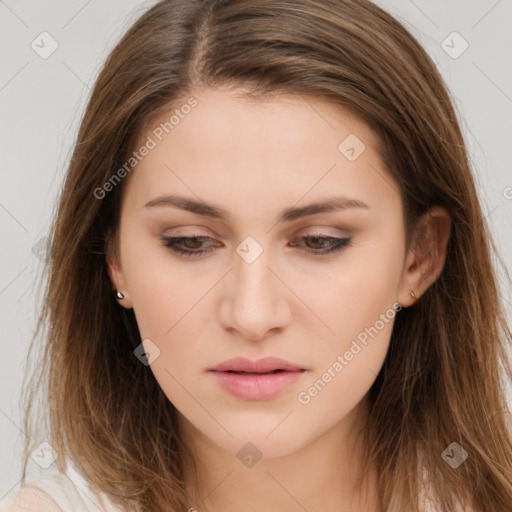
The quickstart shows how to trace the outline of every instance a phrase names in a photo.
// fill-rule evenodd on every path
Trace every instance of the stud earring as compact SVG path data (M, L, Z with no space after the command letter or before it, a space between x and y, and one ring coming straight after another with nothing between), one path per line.
M411 297L415 299L416 297L416 296L412 290L410 292Z
M119 300L124 299L124 295L120 292L118 291L117 290L115 295L117 300L118 299Z

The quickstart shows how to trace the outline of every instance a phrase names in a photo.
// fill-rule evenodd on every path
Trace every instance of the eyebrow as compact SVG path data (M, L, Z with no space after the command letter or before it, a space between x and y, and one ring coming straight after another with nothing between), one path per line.
M325 213L354 208L360 208L369 209L368 205L362 201L341 196L327 198L321 201L300 207L291 207L284 210L279 218L279 222L289 222L299 218L321 213ZM174 207L200 215L209 217L227 222L231 219L227 211L214 205L193 199L175 195L164 195L151 200L143 206L146 208L159 207Z

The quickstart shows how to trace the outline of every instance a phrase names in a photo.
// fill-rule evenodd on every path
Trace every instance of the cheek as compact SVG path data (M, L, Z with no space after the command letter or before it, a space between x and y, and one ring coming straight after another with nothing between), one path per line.
M202 280L192 279L186 274L174 271L170 273L160 269L159 273L152 271L144 276L140 281L134 283L132 290L134 295L133 305L140 333L142 338L150 338L164 351L168 352L169 359L173 361L183 358L186 354L194 349L195 340L200 339L205 320L208 316L208 312L204 308L208 306L208 300L205 296L212 286L204 275Z
M392 281L381 287L382 283L376 283L371 274L361 273L359 282L339 280L335 297L325 303L323 319L336 334L315 339L314 359L316 363L310 377L298 391L296 397L301 417L314 428L321 429L334 425L353 410L364 397L374 382L386 357L394 323L399 308L393 297L394 288Z
M184 263L177 261L155 236L150 236L143 228L137 229L137 224L129 225L122 234L122 253L123 269L140 332L142 338L155 338L155 342L160 339L170 335L173 331L174 327L186 314L199 300L205 284L198 272L182 272Z
M219 277L198 271L194 262L179 262L154 240L146 243L132 243L140 238L133 237L130 241L127 235L124 249L126 254L123 264L139 331L146 353L152 353L154 358L150 358L151 369L161 388L171 401L181 403L190 398L180 386L180 382L189 390L192 384L186 380L194 372L198 373L204 369L200 358L201 348L198 344L204 337L205 322L211 320L211 312L208 308L208 299L207 292L213 288Z
M400 308L396 300L401 271L401 261L400 244L393 245L380 242L357 251L353 256L343 259L343 264L323 280L323 285L319 286L319 279L311 279L306 282L302 291L313 311L318 312L324 326L317 319L314 331L322 334L315 337L315 356L316 366L307 387L303 388L297 397L298 402L319 414L334 405L335 414L344 414L358 403L370 388L382 366L387 353L394 322Z
M158 356L150 360L151 370L161 389L172 403L179 409L189 410L197 405L191 398L199 374L205 370L204 360L201 356L200 340L204 338L205 320L209 318L207 309L207 301L203 298L208 289L203 277L203 282L194 282L185 274L152 270L139 282L134 284L136 299L133 304L137 322L146 353L153 350Z
M351 249L340 259L340 263L330 268L328 272L314 273L295 283L305 301L325 324L325 335L321 337L330 346L337 340L337 351L360 333L374 325L386 313L393 318L402 271L402 256L398 237L395 244L386 244L385 237L374 239ZM379 321L378 326L383 332L384 337L389 337L390 331L388 322L384 327ZM322 324L316 318L317 332Z
M393 293L380 289L378 295L374 287L358 288L351 294L340 293L322 309L322 319L332 333L315 338L314 360L316 365L313 377L321 379L319 391L323 390L322 383L329 387L333 396L352 396L357 402L366 392L380 370L388 349L398 304L392 300ZM337 290L344 290L341 285Z

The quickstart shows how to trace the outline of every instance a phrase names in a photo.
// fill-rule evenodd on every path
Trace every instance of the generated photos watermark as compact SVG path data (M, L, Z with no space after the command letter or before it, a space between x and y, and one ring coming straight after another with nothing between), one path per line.
M100 200L104 198L108 192L112 191L156 146L163 140L164 136L170 133L192 110L198 103L196 99L192 97L178 109L175 109L168 121L161 123L147 136L146 140L120 168L101 186L95 188L93 194L95 198Z
M396 313L402 309L402 306L396 301L386 312L381 314L378 320L371 326L366 328L358 334L351 344L350 348L342 355L338 355L336 359L314 383L306 390L300 391L297 396L299 403L303 405L309 404L313 398L317 396L327 385L331 381L368 345L368 338L373 338L395 317Z

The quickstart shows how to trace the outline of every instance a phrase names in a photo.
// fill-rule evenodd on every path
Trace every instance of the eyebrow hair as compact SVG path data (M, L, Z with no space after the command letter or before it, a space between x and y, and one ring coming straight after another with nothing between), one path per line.
M340 196L335 197L329 197L324 200L301 207L291 207L284 210L281 214L279 222L289 222L299 218L320 213L325 213L354 208L360 208L369 209L368 205L362 201ZM229 213L225 210L214 205L193 199L175 195L160 196L148 202L143 206L148 208L165 206L174 207L200 215L205 216L224 221L229 221L230 217Z

